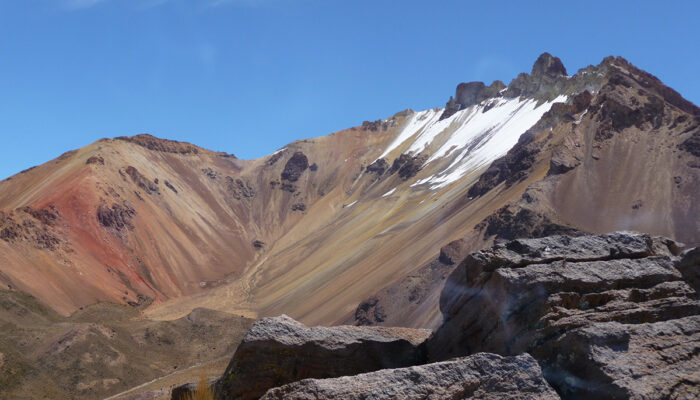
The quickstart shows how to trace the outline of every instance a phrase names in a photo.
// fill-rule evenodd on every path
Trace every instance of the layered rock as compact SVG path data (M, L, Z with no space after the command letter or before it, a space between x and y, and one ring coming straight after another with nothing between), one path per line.
M700 336L699 321L700 307L695 290L686 282L677 268L679 245L671 240L633 233L616 233L607 235L574 237L554 236L538 239L521 239L497 243L494 247L471 254L452 274L441 297L441 309L446 321L428 343L429 359L435 360L486 351L509 355L530 352L542 365L546 377L566 398L588 398L604 394L613 398L679 398L700 391L699 366Z
M405 368L383 370L354 376L331 379L307 379L269 390L262 398L266 400L279 399L445 399L559 399L557 395L544 379L541 371L535 360L527 354L514 357L502 357L494 354L480 353L472 356L448 361Z
M686 281L691 285L696 292L700 294L700 247L687 250L682 255L682 257L678 265L678 268Z
M346 326L309 328L286 316L260 319L246 335L221 379L217 382L216 389L223 399L257 399L271 388L307 378L331 378L368 372L386 368L407 367L425 362L424 342L429 335L430 331L401 328L365 327Z

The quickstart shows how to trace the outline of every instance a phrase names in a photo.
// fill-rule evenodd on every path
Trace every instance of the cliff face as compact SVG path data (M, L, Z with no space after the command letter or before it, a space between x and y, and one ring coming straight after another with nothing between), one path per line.
M491 248L470 254L449 278L441 298L444 322L428 342L429 359L437 360L485 351L511 355L527 352L533 355L542 367L546 378L564 398L589 398L599 396L614 398L691 398L700 393L700 383L696 372L700 362L697 352L700 345L700 304L692 279L679 271L698 270L700 266L691 251L678 258L679 244L667 239L632 233L616 233L607 235L574 237L554 236L538 239L521 239L499 243Z

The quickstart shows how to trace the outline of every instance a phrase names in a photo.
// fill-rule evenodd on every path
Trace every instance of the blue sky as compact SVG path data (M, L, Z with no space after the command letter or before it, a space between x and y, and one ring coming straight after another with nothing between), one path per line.
M371 120L385 118L405 108L424 109L443 105L460 81L500 79L507 83L520 72L529 70L536 57L545 50L561 58L570 74L609 55L620 55L656 76L695 103L700 104L700 33L698 1L634 1L536 2L329 0L0 0L0 179L102 138L142 133L191 142L206 148L233 153L244 159L267 155L292 140L323 135Z

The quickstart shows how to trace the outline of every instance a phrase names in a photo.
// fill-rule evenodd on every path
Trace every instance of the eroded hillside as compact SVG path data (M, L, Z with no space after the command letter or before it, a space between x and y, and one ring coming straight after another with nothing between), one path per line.
M146 307L151 318L180 318L199 306L254 316L287 314L309 324L328 324L356 318L358 322L433 327L441 320L436 299L455 262L440 255L452 241L454 259L488 244L496 237L507 238L633 229L666 236L691 244L700 242L698 188L699 109L649 74L616 57L569 75L560 60L545 53L537 60L530 74L521 74L509 84L461 84L444 109L400 112L392 117L322 137L294 142L265 158L242 161L231 155L146 135L102 140L0 182L0 281L9 288L30 293L63 315L100 300Z

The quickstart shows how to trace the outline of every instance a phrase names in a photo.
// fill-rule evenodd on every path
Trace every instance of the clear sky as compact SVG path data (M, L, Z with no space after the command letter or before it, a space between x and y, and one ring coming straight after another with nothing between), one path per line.
M213 150L231 152L244 159L265 156L293 140L324 135L371 120L386 118L405 108L420 109L443 106L460 81L502 79L506 84L520 72L528 72L537 56L545 50L561 58L570 74L609 55L620 55L656 76L695 103L700 104L700 23L700 1L573 1L547 1L279 0L0 0L0 179L105 137L150 133L159 137L188 141Z

